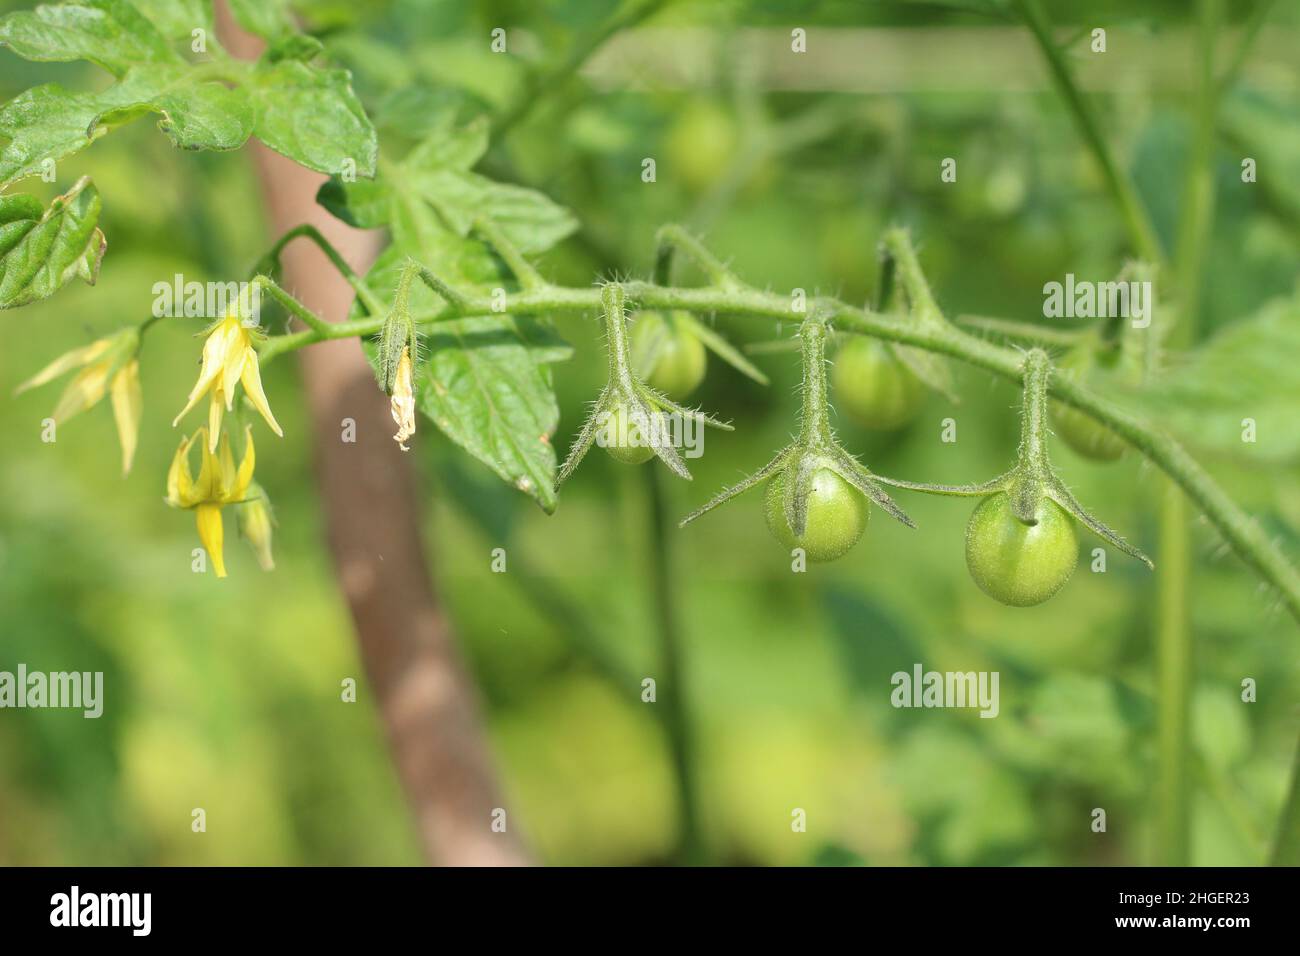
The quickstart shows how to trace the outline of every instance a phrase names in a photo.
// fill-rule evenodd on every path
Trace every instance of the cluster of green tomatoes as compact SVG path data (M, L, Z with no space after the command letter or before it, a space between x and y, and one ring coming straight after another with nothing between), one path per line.
M810 562L832 561L849 551L864 534L874 502L910 526L910 522L875 482L935 493L982 497L966 525L965 557L972 579L986 594L1008 605L1022 607L1042 603L1063 587L1077 566L1076 517L1103 537L1142 560L1147 560L1084 511L1050 470L1040 438L1046 429L1041 421L1030 424L1030 402L1037 401L1041 420L1044 383L1032 399L1026 372L1025 421L1019 463L1003 476L978 486L921 485L874 476L839 448L824 423L820 438L806 419L804 436L751 478L717 497L687 521L762 480L766 482L765 515L770 530L786 548L800 548ZM813 360L805 353L805 388L833 391L836 407L861 425L882 431L901 428L916 418L930 390L893 344L860 335L840 335L829 381L809 365L822 365L820 344ZM694 391L706 376L707 352L690 313L647 311L634 317L628 338L634 376L659 395L680 401ZM1107 428L1075 409L1052 403L1050 417L1055 433L1078 454L1099 461L1113 461L1122 455L1125 443ZM654 456L625 407L615 407L602 445L618 461L638 465ZM1067 375L1093 377L1107 372L1099 366L1095 343L1077 346L1058 366ZM798 474L807 510L801 533L792 528L786 482Z

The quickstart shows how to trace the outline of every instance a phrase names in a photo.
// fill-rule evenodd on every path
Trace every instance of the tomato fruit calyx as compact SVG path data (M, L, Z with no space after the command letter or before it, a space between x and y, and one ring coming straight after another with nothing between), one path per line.
M775 537L789 549L801 548L811 562L824 562L833 560L843 555L862 537L870 516L867 497L839 474L831 463L816 462L809 469L802 497L803 531L796 534L789 514L794 507L792 485L788 484L787 470L780 471L769 480L765 500L765 513L768 526Z
M625 292L619 283L607 283L602 290L601 299L606 331L608 375L606 384L558 472L557 485L569 477L593 445L598 444L617 460L629 464L641 464L656 456L679 476L689 480L691 476L675 446L685 428L706 425L730 431L732 426L695 409L685 408L645 384L633 371L625 309Z
M810 561L827 561L843 555L863 535L869 515L868 505L873 503L910 528L916 526L879 484L879 480L837 442L830 428L830 409L827 397L825 345L829 333L825 317L813 313L802 322L799 333L803 365L802 411L797 438L757 471L719 494L681 521L682 527L759 484L767 481L766 514L769 528L787 547L802 548Z
M988 481L969 485L948 485L908 482L882 477L878 479L885 484L933 494L983 498L967 529L967 558L973 578L987 594L1014 606L1027 606L1049 598L1068 578L1077 557L1072 518L1118 549L1153 568L1152 560L1084 509L1050 465L1046 443L1046 416L1048 384L1052 370L1047 353L1037 348L1027 353L1023 366L1024 387L1021 410L1021 439L1015 464L1008 471ZM1030 558L1016 557L1039 550L1045 555L1042 566L1034 567ZM1068 550L1074 555L1067 563L1065 555ZM1017 529L1007 524L1008 520L1019 525Z

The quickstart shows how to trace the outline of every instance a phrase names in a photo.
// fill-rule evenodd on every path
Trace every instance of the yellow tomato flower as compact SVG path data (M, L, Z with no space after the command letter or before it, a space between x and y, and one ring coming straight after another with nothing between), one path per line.
M274 520L267 495L257 483L253 483L248 490L248 500L237 506L237 518L241 535L247 539L252 547L262 570L269 571L275 567L272 551L272 532Z
M129 472L136 448L142 409L142 400L137 353L139 342L138 328L130 328L62 355L36 375L18 387L17 393L42 385L75 368L81 368L64 390L51 416L58 425L99 403L106 393L110 394L122 455L123 475Z
M396 372L390 402L391 414L399 429L394 439L405 452L410 450L405 443L415 432L415 400L413 392L413 370L409 347L402 351Z
M253 477L255 455L251 426L245 426L245 455L236 469L228 435L220 435L218 452L213 455L206 428L200 427L194 435L182 441L172 461L167 478L167 503L176 507L195 511L198 533L205 549L211 557L218 578L226 576L223 554L223 527L221 507L244 501ZM202 461L198 478L193 478L188 454L196 443L201 447Z
M275 434L282 437L283 433L272 413L263 390L257 354L253 344L256 330L242 324L239 308L232 308L227 315L212 327L204 344L200 374L189 396L187 404L173 422L174 426L196 405L203 395L211 393L207 431L210 451L216 451L223 414L233 408L235 384L242 383L249 399Z

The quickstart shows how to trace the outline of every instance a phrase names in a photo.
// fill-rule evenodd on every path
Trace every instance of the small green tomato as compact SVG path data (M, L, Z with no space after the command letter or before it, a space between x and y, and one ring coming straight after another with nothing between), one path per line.
M971 575L977 585L992 598L1010 606L1029 607L1046 601L1066 583L1077 565L1078 545L1072 518L1055 502L1043 497L1036 514L1037 523L1031 526L1023 523L1013 513L1008 495L999 491L983 500L971 515L966 534L966 560Z
M867 428L883 430L897 429L912 419L918 412L926 397L926 388L919 378L881 342L867 337L853 336L838 350L832 369L832 381L837 406Z
M690 315L674 311L666 316L659 312L645 312L636 317L631 329L630 340L633 366L643 382L673 399L683 399L697 388L705 376L707 356L705 347L690 326Z
M1069 447L1082 456L1095 461L1106 462L1118 460L1126 451L1126 443L1111 430L1080 411L1054 401L1051 405L1051 419L1054 431Z
M766 494L766 516L769 529L787 548L802 548L810 561L817 562L831 561L845 554L862 537L869 519L869 504L866 497L832 470L823 467L812 474L805 531L801 537L795 536L785 516L784 507L784 475L780 474L770 480Z
M597 436L597 443L602 447L617 461L632 465L639 465L654 457L654 453L628 406L620 403L612 407L605 415L601 430Z
M1074 451L1085 458L1101 462L1116 461L1126 450L1126 443L1106 427L1082 412L1054 400L1050 406L1050 416L1054 432ZM1099 380L1104 383L1107 378L1113 378L1116 373L1101 368L1090 349L1076 348L1065 356L1060 363L1060 368L1095 384Z

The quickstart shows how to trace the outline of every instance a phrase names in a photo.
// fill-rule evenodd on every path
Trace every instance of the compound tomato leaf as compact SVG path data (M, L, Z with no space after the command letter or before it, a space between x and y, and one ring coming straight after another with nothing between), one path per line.
M0 19L0 42L25 59L39 61L59 61L88 60L121 77L132 65L144 63L182 64L182 60L155 26L132 5L124 0L83 0L85 2L38 6L35 10L14 12Z
M256 135L269 146L310 169L334 175L349 169L357 175L368 177L374 176L378 150L376 132L351 87L351 76L347 70L314 68L298 60L282 60L277 62L260 64L249 87L257 110Z
M97 225L101 204L100 197L88 178L83 178L67 193L53 200L48 209L43 209L33 197L22 195L0 197L0 308L14 308L48 297L75 276L93 285L107 243Z
M349 171L368 178L373 175L377 150L376 133L351 88L348 72L317 68L304 61L314 59L321 46L316 40L276 28L271 53L256 65L222 60L215 74L212 63L189 63L171 44L201 29L213 50L219 49L211 31L210 5L192 0L143 0L138 6L123 0L90 0L46 6L0 18L0 42L27 59L58 61L85 59L104 68L119 82L97 93L79 93L51 84L28 90L0 108L0 134L9 140L0 154L0 188L31 175L48 173L48 163L75 153L115 126L152 112L161 116L159 126L180 149L236 150L255 132L269 145L312 170L335 174ZM266 36L273 12L264 4L235 4L256 13Z

